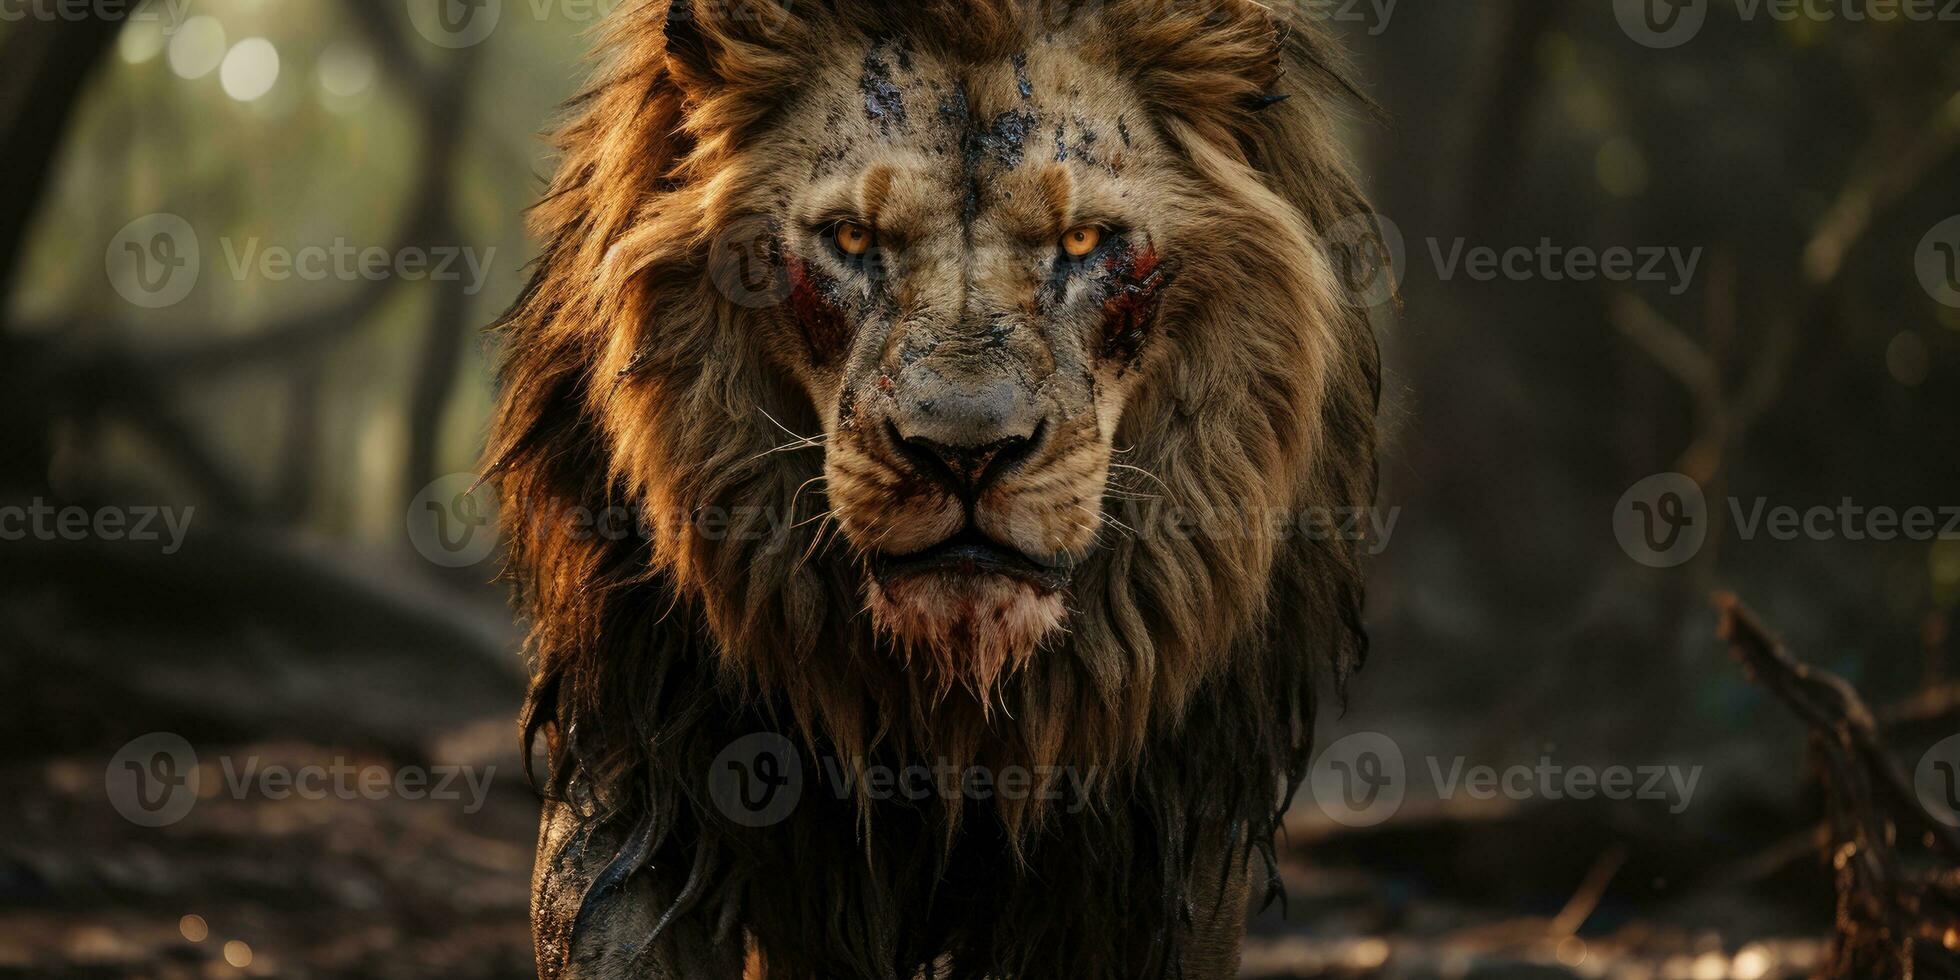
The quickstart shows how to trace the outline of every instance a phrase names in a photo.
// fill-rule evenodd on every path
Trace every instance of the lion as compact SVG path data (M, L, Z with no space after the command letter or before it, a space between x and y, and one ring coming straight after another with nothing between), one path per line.
M1276 892L1274 834L1307 766L1318 696L1336 695L1366 655L1360 541L1284 530L1300 515L1369 507L1374 497L1378 354L1367 305L1344 287L1323 237L1368 206L1333 133L1343 106L1365 104L1332 40L1304 14L1247 0L629 0L606 21L603 69L567 110L556 173L531 222L543 247L526 290L499 323L500 389L488 452L533 669L522 729L546 801L532 896L539 971L544 978L1204 978L1234 976L1251 894ZM630 511L635 533L596 533L593 513Z

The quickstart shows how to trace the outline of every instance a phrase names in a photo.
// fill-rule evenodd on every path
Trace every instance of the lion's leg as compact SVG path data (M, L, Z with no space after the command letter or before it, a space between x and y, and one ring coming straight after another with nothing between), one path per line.
M745 953L741 938L718 944L695 916L681 916L667 926L652 948L644 948L662 912L669 907L681 883L644 870L626 879L618 894L604 905L604 914L595 916L573 937L577 913L592 882L604 872L627 841L615 835L594 835L581 842L578 816L565 804L547 801L541 819L538 855L533 877L532 914L540 980L739 980L743 977Z
M1197 893L1193 897L1195 906L1189 938L1183 948L1182 962L1183 976L1191 980L1229 980L1238 976L1251 881L1250 862L1232 862L1228 867L1223 861L1211 860L1198 866L1224 868L1222 886L1218 877L1196 879Z

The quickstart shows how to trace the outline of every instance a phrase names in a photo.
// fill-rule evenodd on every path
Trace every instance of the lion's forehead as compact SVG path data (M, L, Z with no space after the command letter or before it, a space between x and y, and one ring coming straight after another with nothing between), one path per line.
M977 62L946 55L906 37L866 42L833 64L794 115L811 156L809 176L814 181L852 179L886 163L902 166L910 175L938 184L964 210L967 221L1012 193L993 193L1018 172L1066 167L1082 179L1121 183L1132 162L1151 149L1135 96L1123 80L1082 57L1067 40L1053 37L1002 57Z

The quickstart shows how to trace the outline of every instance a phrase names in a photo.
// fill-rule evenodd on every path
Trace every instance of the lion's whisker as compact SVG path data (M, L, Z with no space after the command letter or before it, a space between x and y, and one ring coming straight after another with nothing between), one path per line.
M1160 478L1155 474L1144 468L1132 465L1111 462L1109 468L1131 471L1142 475L1155 483L1168 494L1174 494L1171 488Z
M828 437L824 433L812 436L798 433L785 425L765 409L758 406L758 410L773 424L787 434L798 440L808 442L819 442Z
M783 452L798 451L816 448L822 448L823 444L820 440L806 440L788 443L759 452L744 462L752 462L757 459Z
M1124 532L1134 540L1137 536L1136 531L1106 511L1100 510L1092 510L1085 505L1079 503L1074 505L1079 509Z
M805 481L793 492L789 508L791 515L795 514L802 493L814 483L827 482L827 477L821 474Z
M823 544L827 530L832 526L830 520L832 513L827 511L818 517L823 521L812 535L810 542L791 569L791 575L798 573L819 551Z

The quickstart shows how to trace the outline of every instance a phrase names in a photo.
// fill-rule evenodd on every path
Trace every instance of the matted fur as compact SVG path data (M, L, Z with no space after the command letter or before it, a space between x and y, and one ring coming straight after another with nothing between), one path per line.
M1056 35L1138 96L1136 114L1207 197L1129 380L1113 443L1143 480L1114 480L1105 506L1128 528L1157 528L1167 507L1258 515L1368 507L1373 496L1377 352L1366 314L1341 291L1316 233L1367 209L1332 136L1330 104L1351 94L1330 44L1311 23L1282 23L1250 0L1144 0L904 2L748 0L746 17L702 3L670 52L668 0L627 3L606 24L606 64L557 137L564 158L532 224L544 248L528 290L503 319L502 393L489 451L534 659L526 741L544 737L551 792L580 817L574 844L539 856L538 942L543 975L562 975L578 930L614 935L618 880L653 875L661 907L648 933L690 927L710 942L753 946L773 977L1130 977L1168 975L1193 962L1179 948L1247 855L1266 851L1308 758L1318 677L1338 684L1364 657L1358 541L1264 534L1107 533L1082 559L1068 594L1066 632L980 684L954 685L873 629L859 544L825 530L824 448L787 435L826 432L835 424L785 307L736 303L715 285L715 249L771 206L755 194L784 163L753 152L827 56L850 61L894 37L949 61L995 63ZM711 759L734 739L758 730L794 731L817 763L1070 766L1096 780L1079 806L806 799L784 825L748 831L717 813L705 787ZM596 840L613 875L569 905L545 880ZM631 507L651 533L621 540L548 515Z

